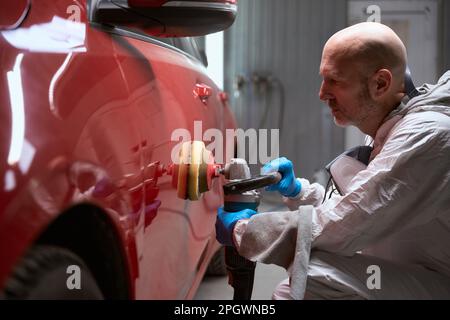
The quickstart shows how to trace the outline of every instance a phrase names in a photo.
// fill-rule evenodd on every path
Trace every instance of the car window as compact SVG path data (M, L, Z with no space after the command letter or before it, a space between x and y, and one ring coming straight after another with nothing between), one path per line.
M204 48L205 37L195 37L197 38L189 37L172 38L162 37L153 37L148 35L144 33L133 29L121 27L122 28L116 27L113 32L122 35L127 36L141 40L149 42L155 42L165 44L180 50L193 57L203 64L205 66L207 66L207 60Z
M186 53L195 58L202 63L205 67L208 65L206 56L205 51L205 37L204 36L200 37L191 37L169 38L163 38L155 37L156 41L162 42L168 45L175 47L180 50Z
M207 64L203 50L200 46L199 39L197 38L204 38L202 37L193 38L191 37L184 37L180 38L172 38L173 44L174 46L183 51L196 58L206 66Z

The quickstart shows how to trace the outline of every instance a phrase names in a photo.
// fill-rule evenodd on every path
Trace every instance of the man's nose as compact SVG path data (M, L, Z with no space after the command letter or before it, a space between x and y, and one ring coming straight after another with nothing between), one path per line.
M333 98L333 96L329 91L324 81L322 81L321 86L319 92L319 99L323 101L329 100Z

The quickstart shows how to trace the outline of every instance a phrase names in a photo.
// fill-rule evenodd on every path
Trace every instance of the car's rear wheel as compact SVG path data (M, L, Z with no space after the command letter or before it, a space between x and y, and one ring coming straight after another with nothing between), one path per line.
M103 295L93 276L81 258L72 252L66 249L58 247L45 245L38 245L31 248L15 268L10 279L6 283L4 294L6 299L41 299L45 300L60 299L103 299Z

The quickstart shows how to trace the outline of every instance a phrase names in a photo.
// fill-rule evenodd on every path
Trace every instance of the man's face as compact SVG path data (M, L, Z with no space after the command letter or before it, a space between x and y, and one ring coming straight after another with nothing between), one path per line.
M363 77L358 64L343 59L329 54L325 48L320 68L320 74L323 79L319 94L319 98L327 103L330 108L334 118L335 123L340 126L354 125L358 127L366 121L370 121L370 112L373 108L374 104L370 96L367 83L368 79Z

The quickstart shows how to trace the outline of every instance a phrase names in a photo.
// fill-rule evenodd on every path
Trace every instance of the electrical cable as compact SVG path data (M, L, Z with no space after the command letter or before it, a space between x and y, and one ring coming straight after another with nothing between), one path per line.
M284 120L285 102L285 93L284 86L279 78L271 76L267 76L267 82L270 84L275 84L275 87L278 88L279 104L278 129L281 131ZM265 104L263 114L260 120L258 128L262 128L266 122L268 117L269 111L269 107L273 97L272 90L266 90L267 94L264 98ZM270 85L268 88L271 89Z
M330 186L332 179L331 174L330 176L327 183L325 188L325 192L323 197L322 204L325 202L326 196L327 193L330 187Z
M264 98L264 111L259 123L258 128L259 129L263 127L264 123L266 123L268 114L269 114L269 106L268 99L270 103L271 101L272 100L267 98L270 97L272 97L271 91L269 91L267 95Z

